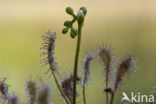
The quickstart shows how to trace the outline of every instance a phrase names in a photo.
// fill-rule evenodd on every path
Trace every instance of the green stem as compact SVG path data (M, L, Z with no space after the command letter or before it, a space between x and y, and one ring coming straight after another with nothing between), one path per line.
M106 84L106 88L108 88L108 82L109 78L108 77L109 73L108 70L110 69L105 69L107 70L106 75L106 82L105 80ZM108 100L109 100L108 96L108 92L106 92L106 104L108 104ZM108 67L107 66L107 68L108 68Z
M86 100L85 91L85 84L83 82L83 100L84 104L86 104Z
M115 93L114 91L111 95L111 97L110 104L113 104L114 99L115 95Z
M76 82L77 74L78 62L80 49L81 39L81 34L82 24L78 24L78 32L77 45L75 57L74 68L74 77L73 90L73 104L76 104L76 92L77 94L76 89Z
M108 92L106 92L106 104L108 104ZM108 82L106 80L106 89L108 86Z

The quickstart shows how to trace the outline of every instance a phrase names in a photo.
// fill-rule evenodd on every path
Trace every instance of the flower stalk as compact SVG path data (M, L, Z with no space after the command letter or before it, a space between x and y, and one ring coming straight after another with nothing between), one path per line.
M82 24L78 24L78 32L77 45L75 57L74 66L74 76L73 89L73 104L76 104L76 79L77 75L78 63L79 56L80 50L81 40L81 36Z
M81 33L83 25L85 14L86 16L87 11L85 7L81 7L79 10L76 17L76 14L75 16L73 9L71 7L67 7L66 9L66 13L70 15L74 18L72 21L67 21L69 22L65 21L64 24L65 28L61 31L63 32L61 33L66 34L68 31L70 27L71 32L70 33L71 38L76 38L74 37L78 36L77 39L77 43L75 55L74 65L74 69L73 76L74 74L73 78L74 76L73 81L73 100L72 104L76 104L76 96L77 94L76 89L76 85L77 79L76 81L78 74L77 76L78 64L79 57L81 42ZM78 25L78 29L74 29L73 24L73 23L77 21Z

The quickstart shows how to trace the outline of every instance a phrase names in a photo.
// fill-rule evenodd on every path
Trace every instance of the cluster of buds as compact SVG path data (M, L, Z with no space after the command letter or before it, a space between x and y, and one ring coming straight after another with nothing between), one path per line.
M78 12L77 15L75 15L73 9L71 7L67 7L66 9L66 13L72 16L73 18L74 19L70 21L70 20L65 21L64 24L65 28L63 28L62 33L65 34L67 33L70 28L70 35L72 38L76 38L74 37L78 35L78 30L73 27L73 23L75 23L77 21L79 25L82 25L84 21L84 17L86 16L87 10L85 7L81 7Z

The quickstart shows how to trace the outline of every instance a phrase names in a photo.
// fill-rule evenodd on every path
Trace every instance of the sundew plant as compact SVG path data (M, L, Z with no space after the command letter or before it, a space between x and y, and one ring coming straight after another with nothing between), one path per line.
M82 97L84 99L80 103L87 104L89 104L86 99L87 95L86 86L91 83L90 77L91 78L90 72L91 73L92 72L90 69L90 64L95 64L91 62L93 61L91 60L98 60L101 65L102 72L104 80L104 85L102 90L101 88L101 92L106 95L105 96L103 103L104 104L116 104L115 99L116 94L120 87L122 82L129 74L129 73L137 71L136 70L136 61L131 53L122 53L125 55L120 58L114 54L113 48L108 47L105 43L103 43L99 45L95 48L95 51L89 51L85 56L83 64L83 72L82 76L77 74L81 71L78 62L79 64L79 57L81 46L81 40L83 26L87 26L87 24L84 25L85 21L85 18L87 14L87 10L85 7L81 7L78 11L76 15L71 7L67 7L65 12L73 18L64 22L64 28L62 29L62 33L65 34L70 33L70 37L75 40L77 41L77 43L75 53L75 57L73 61L74 63L73 67L70 73L66 77L62 76L60 69L58 67L58 63L56 62L55 51L55 42L57 39L57 34L53 32L49 31L42 35L42 41L40 49L41 51L41 65L45 65L49 66L49 67L48 71L54 80L56 85L56 90L58 89L60 95L64 101L60 104L81 104L77 101L77 97ZM52 100L50 98L52 97L49 92L51 92L49 86L48 86L44 83L42 81L38 82L37 81L32 79L27 81L26 82L25 88L27 97L25 103L22 101L20 99L16 94L9 94L8 88L9 88L7 84L5 82L6 78L4 78L4 79L0 81L0 90L1 96L0 101L4 104L54 104ZM81 92L77 90L77 86L81 86ZM77 27L75 28L73 24L77 24ZM60 81L60 75L62 79ZM82 96L78 96L81 94L80 93L81 93Z

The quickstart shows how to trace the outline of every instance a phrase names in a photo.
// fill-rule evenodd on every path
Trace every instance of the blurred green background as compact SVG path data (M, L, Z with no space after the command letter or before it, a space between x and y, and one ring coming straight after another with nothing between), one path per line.
M56 50L56 56L60 71L70 71L73 67L73 62L76 43L76 39L71 39L69 35L62 35L61 31L63 27L64 20L69 20L72 18L65 13L65 7L70 6L74 8L76 14L79 7L83 6L87 7L88 11L83 29L82 40L82 44L80 57L80 67L83 61L83 57L87 51L96 50L97 44L100 44L102 41L113 47L117 55L122 56L125 49L132 52L138 61L137 65L139 69L136 73L134 73L123 82L122 87L118 92L118 96L116 96L116 102L120 103L121 92L124 91L128 93L133 91L134 93L140 92L143 94L149 94L154 86L156 86L156 75L155 77L156 70L155 66L156 58L156 8L156 0L111 0L113 1L105 0L0 0L0 78L7 77L7 83L9 84L10 92L14 92L19 95L21 100L25 100L25 89L24 85L26 80L30 79L30 75L34 79L42 78L52 86L52 92L53 96L54 104L61 104L63 103L61 98L57 92L58 92L52 77L51 76L43 74L47 71L47 67L41 67L40 62L40 53L41 35L50 29L57 33ZM87 100L88 104L104 104L105 100L105 95L103 94L104 84L104 80L101 76L101 66L96 59L91 65L92 83L88 86L87 93ZM79 104L82 104L82 100L81 95L78 99ZM82 71L81 67L78 68Z

